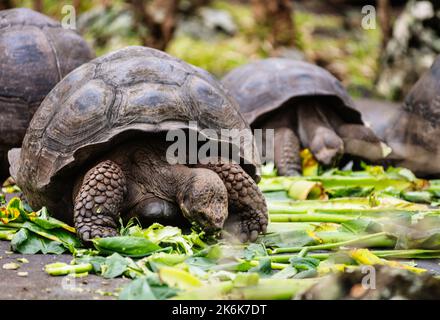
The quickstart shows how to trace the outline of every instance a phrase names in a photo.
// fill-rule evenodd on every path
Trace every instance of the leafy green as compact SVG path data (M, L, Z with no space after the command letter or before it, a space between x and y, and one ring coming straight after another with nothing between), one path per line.
M176 295L180 290L175 288L172 288L160 282L159 280L152 277L139 277L131 282L123 288L119 295L119 299L124 300L158 300L167 299L172 297Z
M382 228L380 224L372 220L359 218L360 219L355 219L351 220L341 223L341 225L343 229L353 233L353 234L366 233L372 233L381 232Z
M317 269L320 263L320 260L314 258L306 257L292 257L289 261L292 267L296 269L298 273L293 276L293 278L295 278L300 279L313 277L317 275Z
M258 266L249 269L249 272L254 272L262 276L268 276L272 274L272 269L271 260L269 257L265 257L260 260Z
M93 269L94 272L98 274L101 273L101 267L106 261L106 257L91 255L85 255L77 258L75 258L74 262L78 264L84 263L88 263L92 265Z
M349 187L342 186L338 187L334 187L325 189L325 191L329 196L331 198L352 197L364 197L368 196L374 191L374 187L367 187L353 186Z
M251 243L244 249L244 253L243 255L245 260L252 260L253 258L258 256L258 257L267 255L266 247L261 243Z
M117 253L112 254L112 255L107 257L104 262L101 266L101 275L105 278L113 278L117 277L121 275L126 271L128 266L131 262Z
M402 192L402 198L408 201L419 203L431 203L433 199L433 195L430 192L426 191L404 191L406 192Z
M178 253L184 253L189 255L193 254L193 246L196 245L201 247L205 247L207 245L200 239L200 235L193 231L190 235L183 235L181 229L176 227L168 226L164 226L158 223L155 223L143 230L139 225L135 225L131 227L126 230L125 235L135 237L142 237L150 241L155 244L162 246L172 246L174 250Z
M38 236L27 229L21 229L14 235L11 241L11 246L12 250L24 254L34 254L40 252L44 254L52 253L55 254L60 254L66 251L66 247L62 243Z
M93 244L100 253L109 255L113 253L118 253L125 256L134 257L141 257L146 256L159 251L163 250L163 248L149 240L140 237L134 236L116 236L118 237L100 238L96 238L92 240Z

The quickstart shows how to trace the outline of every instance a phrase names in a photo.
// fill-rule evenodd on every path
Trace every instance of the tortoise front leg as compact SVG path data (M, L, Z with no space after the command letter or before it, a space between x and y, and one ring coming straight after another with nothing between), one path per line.
M387 150L389 153L389 147L382 142L371 129L366 126L361 124L345 123L339 115L333 110L329 108L320 107L320 111L324 114L343 141L345 153L373 161L378 161L384 159L387 155Z
M74 223L79 237L86 242L91 240L92 238L103 237L117 236L117 221L124 196L126 192L126 180L120 167L114 162L108 160L100 163L88 171L84 177L83 181L74 201Z
M300 143L294 131L289 127L284 127L280 128L275 128L274 141L274 162L277 169L279 175L284 176L295 176L300 175L301 169L300 147Z
M298 118L298 128L299 136L304 147L308 147L319 162L325 165L331 165L337 162L344 152L344 145L342 140L336 133L323 113L322 113L317 105L317 102L304 100L297 106Z
M259 233L266 231L268 220L268 214L265 199L254 180L246 173L240 165L229 162L211 162L205 165L201 164L197 166L208 168L217 173L224 183L228 192L228 205L229 217L227 221L228 227L232 228L234 233L238 235L241 241L244 242L248 240L255 241Z

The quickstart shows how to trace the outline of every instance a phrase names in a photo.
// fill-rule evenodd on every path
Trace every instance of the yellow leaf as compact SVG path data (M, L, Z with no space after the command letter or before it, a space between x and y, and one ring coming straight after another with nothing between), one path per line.
M381 259L372 253L367 249L354 249L349 251L350 256L354 259L357 263L365 265L384 264L382 259Z
M293 199L298 200L315 199L326 200L327 196L324 191L324 189L321 183L312 181L302 180L294 181L290 184L288 191L288 196Z
M310 230L306 230L307 235L313 239L318 243L323 243L323 240L316 235L316 233Z
M300 153L300 156L302 160L302 167L303 175L306 176L314 176L318 175L319 165L318 161L316 160L310 150L306 148L307 149L303 149Z
M185 271L177 268L167 267L162 267L159 271L159 276L161 281L173 287L177 287L184 290L202 286L202 282L197 278Z
M411 266L401 263L397 261L392 261L380 258L375 255L367 249L355 249L349 251L350 256L358 263L362 265L385 265L394 268L407 270L416 273L422 273L428 271L425 269L419 268Z

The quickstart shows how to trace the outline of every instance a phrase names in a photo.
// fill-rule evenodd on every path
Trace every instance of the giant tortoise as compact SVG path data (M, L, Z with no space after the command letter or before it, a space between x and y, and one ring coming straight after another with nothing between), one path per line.
M93 58L94 54L85 41L73 30L63 29L60 23L46 16L32 10L23 8L0 11L0 182L8 176L7 152L10 148L20 146L25 133L33 114L47 94L64 76L77 67Z
M226 219L241 241L255 240L260 232L264 232L268 222L266 203L254 180L259 178L258 152L254 152L252 132L239 112L236 102L225 94L220 84L208 73L158 50L134 46L107 54L81 66L64 78L49 94L35 114L24 139L21 149L15 148L9 152L12 175L34 210L46 205L52 214L66 221L73 221L80 238L86 242L93 238L116 235L119 216L126 219L136 216L149 222L156 220L178 221L181 216L210 232L222 229ZM169 154L171 142L167 140L167 133L181 131L199 134L218 144L225 145L240 156L227 158L212 152L193 164L177 162ZM243 137L253 143L237 144L220 132L226 129L237 129L243 132ZM207 128L219 135L208 134ZM196 128L189 122L197 122Z

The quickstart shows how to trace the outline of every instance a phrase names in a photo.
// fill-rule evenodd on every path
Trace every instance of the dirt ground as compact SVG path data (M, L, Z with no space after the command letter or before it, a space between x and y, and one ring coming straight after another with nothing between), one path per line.
M122 286L130 281L129 279L118 278L114 279L105 279L92 274L81 278L75 278L62 276L58 277L48 276L43 269L46 264L57 262L64 262L69 263L72 258L71 254L55 255L26 255L11 253L8 241L0 241L0 300L11 299L38 299L89 300L97 299L102 300L117 299L114 293L118 291ZM434 274L440 275L439 259L435 260L423 261L418 260L418 266L427 269ZM16 270L6 270L2 268L3 264L14 262L19 264L20 268ZM26 258L30 263L21 263L16 259ZM17 272L28 272L27 276L19 276Z
M118 291L118 289L131 280L121 278L113 279L105 279L95 275L79 278L66 277L62 276L58 277L48 276L43 269L46 264L57 262L64 262L69 263L72 258L70 254L56 255L26 255L11 253L8 252L10 249L8 241L0 241L0 300L9 299L58 299L69 300L100 299L98 300L118 299L113 293ZM6 270L2 268L3 264L14 262L19 264L20 268L16 270ZM26 258L30 263L22 263L17 260L19 258ZM19 276L17 272L27 272L28 276Z

